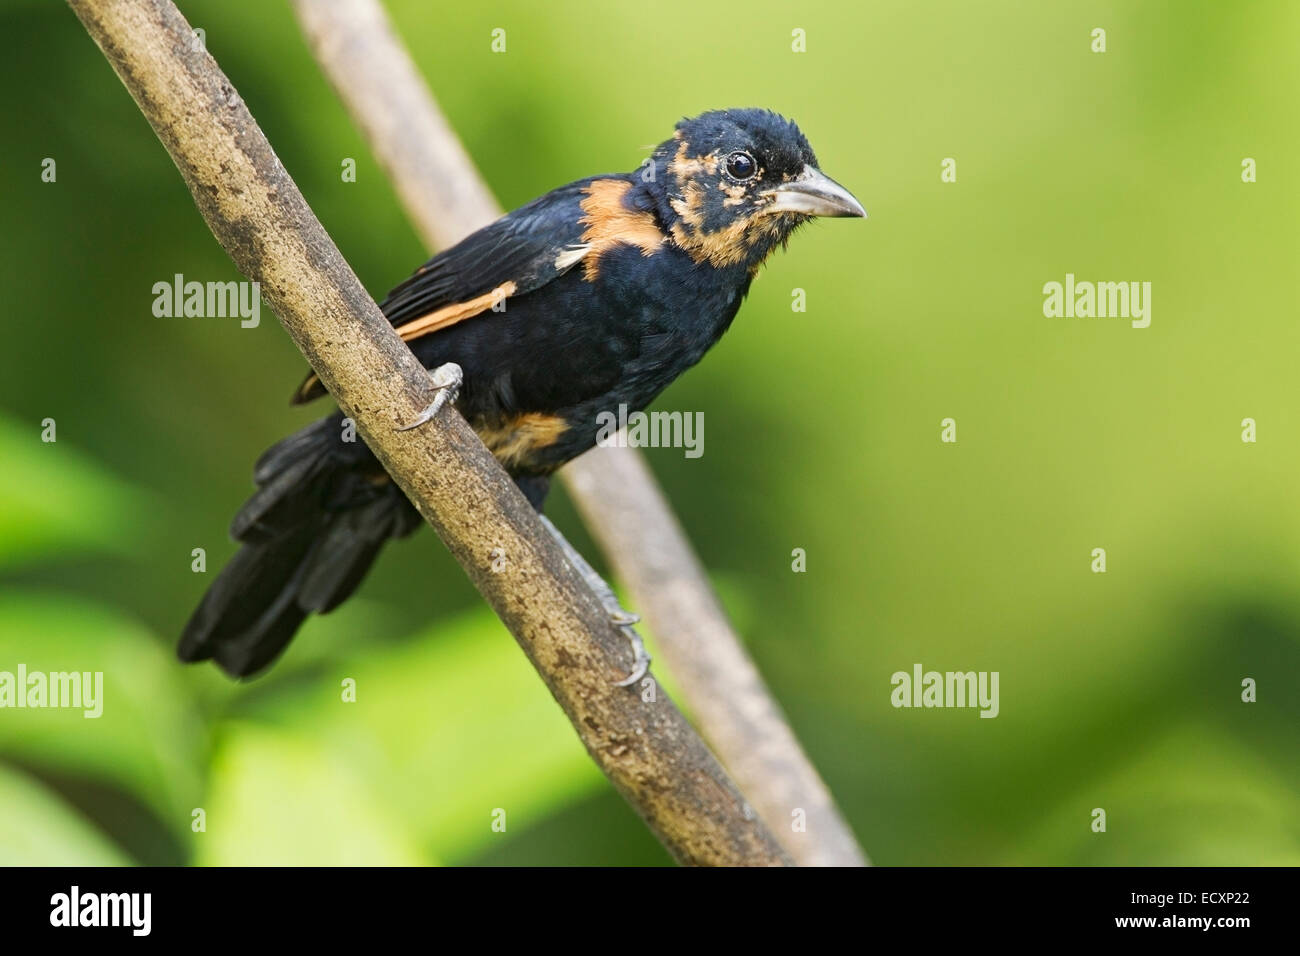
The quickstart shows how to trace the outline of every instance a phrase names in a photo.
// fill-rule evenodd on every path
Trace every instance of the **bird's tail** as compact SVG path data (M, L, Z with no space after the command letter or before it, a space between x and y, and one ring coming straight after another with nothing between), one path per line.
M344 601L358 586L387 539L408 534L419 524L418 514L363 443L342 441L342 417L334 414L271 446L255 464L254 479L258 489L232 520L231 535L243 546L214 580L186 626L178 647L178 657L186 662L213 659L229 676L244 677L262 670L281 653L309 612L326 613Z

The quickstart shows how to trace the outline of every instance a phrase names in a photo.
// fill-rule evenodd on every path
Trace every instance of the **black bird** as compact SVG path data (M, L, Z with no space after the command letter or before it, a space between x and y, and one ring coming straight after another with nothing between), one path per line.
M452 401L539 512L553 471L596 444L599 412L643 409L726 332L764 259L800 225L815 216L866 216L856 198L820 171L812 149L795 124L767 110L737 109L708 112L677 124L675 132L636 172L591 177L554 189L435 256L389 294L380 307L440 387L439 399L415 424L428 420L445 401ZM183 661L213 660L231 676L248 676L264 668L282 651L309 612L328 613L354 592L387 539L406 535L422 523L416 511L363 442L343 440L343 418L338 411L272 446L254 466L257 490L232 521L231 534L243 546L213 582L184 631L177 652ZM292 399L296 405L326 394L315 376L309 376Z

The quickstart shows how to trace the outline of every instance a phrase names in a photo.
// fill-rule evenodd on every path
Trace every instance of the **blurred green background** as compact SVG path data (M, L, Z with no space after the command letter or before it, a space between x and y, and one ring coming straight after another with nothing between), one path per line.
M391 0L387 8L468 149L507 208L588 173L633 169L680 116L722 106L763 105L798 119L827 172L856 192L872 218L812 225L766 267L730 336L655 407L706 412L705 456L647 453L758 662L868 852L881 864L1293 864L1300 861L1300 446L1295 279L1300 243L1297 2L831 3L494 3L447 5ZM669 859L591 764L538 678L430 532L390 546L359 595L334 614L311 620L273 671L245 685L173 660L173 642L211 575L232 550L225 533L261 449L323 411L286 406L305 364L268 311L255 331L231 319L155 319L151 286L178 273L201 281L238 279L149 127L69 10L48 0L7 0L1 11L4 340L0 355L0 670L104 670L105 713L0 710L0 863L658 863ZM426 257L385 179L307 51L285 3L182 2L319 216L370 290L379 296ZM891 708L889 675L919 662L929 669L1000 671L1002 714ZM1153 282L1152 323L1043 317L1041 287L1065 276ZM547 509L585 551L595 554L561 492ZM208 575L190 571L194 547L208 549ZM1259 681L1258 703L1240 702L1242 678ZM339 702L344 677L358 680L358 703ZM1092 807L1107 809L1108 832L1090 832ZM1241 442L1242 418L1257 419L1259 442ZM1092 28L1107 29L1107 53L1090 52ZM489 52L494 27L507 29L507 53ZM1258 183L1241 182L1242 158L1258 161ZM944 157L957 159L957 183L939 181ZM957 420L958 443L939 442L945 417ZM1094 547L1107 549L1107 573L1090 572ZM791 289L807 290L807 313L791 312ZM791 572L791 549L807 549L807 572ZM39 440L44 418L57 420L57 444ZM40 181L43 158L57 160L57 183ZM345 156L358 162L357 182L340 181ZM792 29L806 30L807 53L791 52ZM492 832L493 809L507 810L507 832ZM206 832L191 831L194 807L206 810Z

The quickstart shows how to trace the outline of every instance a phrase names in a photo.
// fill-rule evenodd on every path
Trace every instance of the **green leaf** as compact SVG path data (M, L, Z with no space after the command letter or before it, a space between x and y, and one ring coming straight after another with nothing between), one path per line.
M99 717L87 716L86 708L0 708L0 756L14 756L29 765L47 767L63 773L101 778L133 793L179 832L188 832L189 812L200 792L204 738L202 728L180 674L180 668L167 650L140 625L107 608L67 595L8 591L0 594L0 671L16 675L21 664L28 673L73 672L92 675L91 682L102 681Z
M1249 743L1208 726L1188 725L1176 729L1142 746L1140 736L1117 744L1134 749L1132 759L1107 776L1080 784L1066 804L1058 805L1019 845L1023 848L1007 861L1010 865L1211 866L1300 866L1300 838L1294 823L1300 816L1300 798L1265 759L1253 753ZM1106 810L1106 833L1091 830L1093 808Z
M30 778L0 763L0 805L5 809L0 815L0 866L107 866L130 865L132 861L56 794Z
M76 450L68 441L42 442L39 422L20 424L12 419L0 416L0 501L0 567L81 551L104 551L127 554L143 510L141 495Z
M381 804L441 861L457 862L608 785L589 758L567 720L509 634L489 611L485 609L438 625L416 639L377 652L373 645L352 665L336 665L328 677L254 703L256 716L319 742L332 757L347 764ZM310 815L313 800L329 803L331 796L305 793L299 810ZM343 680L355 680L356 703L343 701ZM505 832L492 828L504 810Z
M419 854L403 822L392 814L367 781L358 763L305 735L238 722L227 727L213 767L213 789L205 802L206 830L195 835L197 862L208 865L426 865L434 861Z

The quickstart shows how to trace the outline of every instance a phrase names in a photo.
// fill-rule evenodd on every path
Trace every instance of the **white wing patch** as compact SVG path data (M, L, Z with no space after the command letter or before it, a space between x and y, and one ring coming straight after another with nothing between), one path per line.
M571 268L579 262L588 254L592 247L591 243L587 243L568 247L557 256L554 263L556 270L565 271Z

